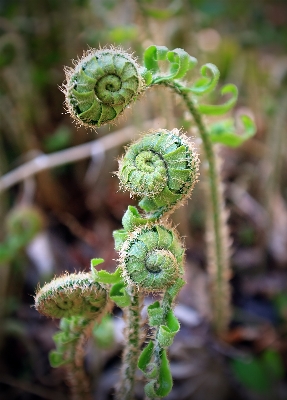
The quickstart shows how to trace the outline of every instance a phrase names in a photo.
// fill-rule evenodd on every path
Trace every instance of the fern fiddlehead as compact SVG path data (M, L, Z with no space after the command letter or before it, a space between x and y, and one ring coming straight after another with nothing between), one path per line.
M227 329L230 314L229 305L228 283L226 278L229 274L229 252L230 242L226 222L224 202L220 180L213 144L218 143L233 147L238 146L254 135L256 130L253 121L247 116L241 117L245 132L238 136L232 119L224 120L219 123L206 125L203 120L202 115L221 115L232 109L236 103L239 94L235 85L229 84L222 87L221 94L230 96L228 100L222 104L216 105L203 104L199 101L200 96L213 92L218 83L220 74L216 66L210 63L203 65L200 70L201 77L191 84L182 81L186 74L196 66L197 60L181 48L170 50L164 46L152 45L145 50L143 60L143 67L139 68L130 55L118 49L91 50L79 62L74 70L67 70L67 82L64 88L67 106L73 117L82 121L86 126L95 127L114 120L124 109L129 102L136 99L139 93L157 85L161 85L171 89L182 98L193 119L201 138L207 163L207 177L209 189L211 224L212 233L208 242L208 253L212 255L210 272L211 276L213 291L216 295L212 303L214 306L213 325L218 334ZM137 82L133 87L126 101L118 109L118 86L115 82L110 86L103 85L109 91L111 87L116 99L111 101L111 94L103 96L108 99L108 117L101 116L106 107L101 99L94 101L94 90L97 86L96 77L98 73L94 67L94 58L104 54L105 62L105 71L115 71L114 58L118 60L123 57L131 67L125 67L132 72L133 82ZM140 207L151 214L151 217L157 218L168 210L170 206L162 203L171 201L165 196L166 188L156 200L152 200L146 192L139 194L143 197ZM167 61L170 67L167 73L162 73L160 67L160 61ZM128 190L134 190L128 179L124 179ZM89 69L94 71L85 71L87 61ZM140 159L144 158L150 156L146 153ZM95 116L93 109L97 110ZM178 202L174 200L174 204L179 204ZM158 187L163 184L158 182Z
M231 97L224 104L217 105L201 104L198 100L200 96L209 93L215 89L219 79L220 74L216 66L209 63L202 66L200 70L202 76L191 85L180 80L190 70L196 65L197 61L182 49L169 50L164 46L151 45L144 53L144 64L145 68L144 75L146 82L147 88L157 85L162 85L171 89L182 98L193 119L201 138L207 164L207 173L211 221L208 244L209 259L210 263L209 268L212 284L213 325L218 334L226 330L229 322L230 310L230 299L228 283L229 267L229 252L230 244L222 186L219 176L216 157L213 147L213 143L220 143L232 147L237 147L256 133L254 122L247 116L242 116L242 121L245 131L241 136L237 135L233 120L228 119L218 123L206 126L201 115L221 115L232 109L236 103L238 95L238 91L235 85L229 84L224 86L221 90L222 96L227 94ZM165 74L161 74L159 62L167 59L170 65L169 72Z
M116 119L131 102L142 92L144 85L144 81L140 73L140 69L136 61L131 55L116 48L112 49L90 50L79 60L74 69L70 68L66 68L66 84L62 87L66 97L66 105L68 110L74 119L81 124L91 127L97 127L111 122Z
M148 310L150 326L154 327L154 338L143 351L139 358L139 367L145 375L148 381L145 390L148 397L153 398L166 396L171 389L172 383L166 351L171 344L174 336L180 327L172 311L174 299L184 283L183 276L184 250L180 240L174 229L169 227L166 222L167 215L190 195L194 185L197 180L199 160L194 147L190 140L176 129L170 131L162 129L145 135L128 148L124 156L119 162L119 176L122 188L142 198L139 204L144 212L142 216L135 207L129 207L123 218L123 229L114 232L116 248L119 252L119 270L123 280L123 284L136 295L136 290L139 294L154 293L162 294L162 300L151 305ZM131 384L131 377L130 358L124 359L131 354L126 351L124 357L122 376L122 384L117 395L119 399L132 399ZM126 340L129 342L129 331Z
M121 386L118 392L119 400L131 400L133 396L134 377L140 346L140 312L143 294L150 292L162 293L162 299L148 307L149 324L154 328L154 339L149 342L139 358L138 365L148 380L145 390L148 397L152 399L166 396L171 389L172 383L166 351L180 326L173 312L173 302L183 283L183 248L175 232L166 225L166 217L189 196L197 177L198 159L193 147L185 136L179 134L177 130L170 132L161 130L145 137L131 146L126 155L121 161L119 175L123 188L142 198L139 205L143 211L143 215L134 207L129 207L123 218L123 229L114 233L116 248L120 252L119 267L114 274L93 269L99 262L92 260L92 280L113 285L109 295L118 305L124 308L128 321L126 330L127 344L124 354ZM233 85L227 85L221 90L222 94L231 94L231 98L224 104L213 106L198 103L192 98L211 92L216 87L219 77L219 70L213 64L206 64L200 69L202 77L189 87L180 80L198 61L180 48L169 51L165 46L151 46L144 52L144 67L139 68L133 57L119 49L89 50L77 64L75 69L66 69L66 82L63 88L66 98L66 106L73 118L79 123L93 128L112 122L146 89L156 85L162 85L172 89L181 96L192 116L200 134L209 168L208 173L210 190L213 237L211 249L216 265L216 278L219 310L222 306L225 293L223 284L228 262L225 220L222 216L223 204L221 188L217 186L219 180L212 143L221 143L236 147L255 133L254 123L247 117L241 118L246 131L240 138L229 120L206 127L203 122L202 114L220 115L231 109L237 100L237 88ZM65 299L63 284L59 287L63 298L56 308L57 315L69 315L62 319L58 353L54 353L54 364L61 363L63 359L62 354L68 354L66 344L82 336L78 334L89 322L93 311L88 311L89 317L82 310L91 308L89 303L82 308L77 305L82 315L72 316L64 310L70 310L71 291ZM215 315L215 327L219 333L227 327L228 319L220 312ZM161 74L159 64L163 59L171 63L168 74ZM92 307L99 308L93 303Z
M53 280L38 291L35 298L35 307L40 313L49 317L56 318L71 317L77 315L88 317L92 317L97 316L108 301L107 291L98 283L93 280L91 274L87 273L81 273L77 274L68 274Z
M128 190L134 195L143 197L139 204L142 209L148 213L150 218L158 218L168 211L177 207L189 196L196 181L198 163L193 143L176 129L169 131L162 129L146 135L138 141L130 146L124 157L120 161L119 176L122 188Z
M90 400L89 382L83 368L84 352L84 345L89 335L94 322L102 318L110 309L111 304L108 295L107 289L102 285L94 281L91 273L80 273L78 274L69 274L56 278L37 291L35 298L35 307L43 315L54 318L61 318L60 327L60 332L54 335L54 340L56 344L56 350L50 353L50 362L53 367L65 365L68 373L67 376L71 389L73 400Z
M122 275L127 285L136 286L139 291L148 292L157 292L162 291L173 284L183 273L183 250L179 244L179 241L174 231L168 229L162 225L148 225L137 229L131 233L129 237L125 242L120 251L120 263L122 270Z

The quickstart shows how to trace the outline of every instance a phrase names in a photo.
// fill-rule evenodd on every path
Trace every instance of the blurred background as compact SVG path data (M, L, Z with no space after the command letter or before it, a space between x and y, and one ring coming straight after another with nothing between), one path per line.
M135 203L128 193L119 192L118 179L112 172L117 170L117 159L130 138L152 127L181 128L194 134L191 120L176 95L163 88L148 91L125 113L116 126L105 126L93 131L75 126L63 107L64 96L59 89L65 79L63 67L68 66L87 49L113 45L132 52L141 63L143 50L151 44L163 45L171 49L180 47L199 59L199 66L207 62L216 63L221 73L220 84L233 83L239 88L239 100L233 114L244 112L254 117L257 125L257 135L238 149L221 148L223 179L226 185L226 201L230 212L229 223L233 244L231 281L232 291L232 320L227 334L219 338L214 335L210 327L209 283L206 265L204 186L203 174L190 202L174 214L173 219L187 247L186 272L187 283L179 296L176 313L181 323L181 330L170 350L171 369L174 377L174 387L167 399L188 400L287 400L287 183L286 179L287 65L287 1L271 0L238 1L222 0L62 0L0 0L0 191L0 399L13 400L65 399L68 392L63 369L51 369L47 355L54 346L52 338L59 323L40 316L32 306L36 287L65 271L89 271L91 258L100 257L106 259L103 267L110 271L116 269L116 255L111 231L121 228L121 218L128 205ZM86 368L93 381L94 398L101 400L112 399L119 372L122 344L120 311L115 309L115 317L108 321L108 340L104 341L96 328L88 348ZM60 153L61 166L56 164L50 156L66 149L83 145L90 142L92 147L77 161L71 162L69 152ZM140 375L135 399L142 399L143 387ZM45 171L34 173L43 163L48 166ZM108 147L101 139L111 134ZM198 68L190 76L191 80L199 76ZM214 95L208 101L218 101Z

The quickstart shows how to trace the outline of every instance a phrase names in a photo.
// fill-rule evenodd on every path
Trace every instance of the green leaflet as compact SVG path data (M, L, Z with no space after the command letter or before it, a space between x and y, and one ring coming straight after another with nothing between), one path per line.
M162 348L166 348L170 346L173 342L174 337L179 330L180 329L180 325L172 310L173 309L170 309L167 315L166 320L166 325L161 325L158 332L157 339Z
M209 126L209 132L212 143L220 143L230 147L237 147L256 134L256 127L252 119L246 115L242 115L240 118L244 128L244 132L240 134L237 134L233 119L229 119L218 122Z
M126 231L130 231L134 230L137 226L145 225L150 222L154 222L155 220L154 218L146 219L148 218L143 218L140 214L137 208L133 206L128 206L128 208L124 215L122 219L122 223L124 228Z
M147 71L151 71L153 73L157 73L159 70L158 60L159 61L169 60L170 64L169 74L162 76L155 76L152 82L154 84L156 84L163 80L179 79L184 77L186 73L190 70L197 64L197 60L182 49L178 48L170 51L164 46L159 46L153 45L145 50L144 55L144 65Z
M125 229L121 229L119 230L113 231L113 236L115 243L115 250L119 251L124 243L128 237L128 233Z
M198 96L209 93L210 92L214 90L217 85L220 75L218 68L214 65L210 63L209 63L202 66L200 71L202 76L202 78L201 78L195 82L192 86L186 89L186 91L189 91ZM211 74L211 76L208 75Z
M127 307L131 304L131 300L129 295L127 292L124 282L118 282L113 285L110 291L110 298L120 307Z
M149 341L148 345L144 348L139 358L138 362L138 366L141 371L145 373L146 370L151 361L153 355L154 347L154 343L151 341Z
M119 267L114 273L110 273L105 270L102 270L98 271L94 268L92 266L92 272L94 280L100 283L104 283L108 284L117 283L121 281L122 280L121 273Z
M151 72L155 73L159 71L158 61L162 60L166 60L167 52L168 52L168 48L164 46L160 46L152 45L145 50L143 57L144 61L144 65L146 69L151 71Z
M162 309L160 304L159 301L156 301L156 302L148 306L147 310L149 319L149 325L152 326L157 326L162 324L163 318L163 309Z
M193 57L188 54L187 52L180 48L177 48L167 53L167 58L170 63L171 63L170 70L170 75L166 78L169 79L179 79L184 77L186 73L190 70L197 64L197 60Z
M164 46L158 46L152 45L144 52L144 62L145 68L143 72L147 85L152 84L157 84L163 81L179 79L183 78L187 72L194 68L197 63L197 59L191 56L185 51L179 48L170 51ZM209 62L201 67L200 73L201 71L202 78L198 79L191 87L181 87L182 92L190 92L199 96L210 92L215 89L219 79L220 74L218 68ZM160 69L159 68L158 61L168 60L170 63L169 73L165 75L157 75ZM152 79L152 74L156 75ZM151 74L147 74L150 70Z
M57 368L58 367L69 363L71 361L63 359L63 354L58 352L54 350L51 350L49 354L49 360L50 364L53 368Z
M161 347L165 348L169 347L172 343L175 335L179 331L180 327L179 323L171 308L167 314L165 321L163 319L163 310L160 303L157 301L148 307L149 324L152 326L159 326L158 334L156 339L157 339Z
M52 350L49 354L49 360L52 367L56 368L62 365L73 363L74 361L73 357L77 343L80 339L85 329L90 322L90 319L84 318L80 316L73 316L75 317L62 318L60 322L60 331L53 335L53 339L56 346L56 350Z
M159 368L159 372L157 380L153 380L148 383L145 387L145 392L148 397L153 398L159 397L162 398L168 395L172 388L173 383L169 365L166 352L167 351L163 350L160 359L161 362Z
M199 104L198 107L199 111L203 114L212 115L220 115L225 114L225 113L233 108L237 101L238 95L238 90L236 86L232 84L226 84L221 90L221 95L230 94L232 95L230 99L225 103L220 105L209 105Z
M141 67L140 69L140 73L142 77L144 80L146 86L148 86L152 83L153 77L152 72L146 69L148 68L145 67Z
M91 260L91 267L95 267L100 264L104 262L104 259L100 258L95 258Z
M144 373L147 378L152 379L145 387L145 392L148 397L153 398L160 397L164 397L168 395L172 388L172 378L166 352L165 350L162 350L160 357L160 365L156 365L152 360L154 349L154 344L151 340L144 349L141 354L138 361L138 366L140 370Z
M179 278L174 284L167 289L167 294L171 297L169 298L174 299L178 294L181 289L185 284L186 282L181 278Z

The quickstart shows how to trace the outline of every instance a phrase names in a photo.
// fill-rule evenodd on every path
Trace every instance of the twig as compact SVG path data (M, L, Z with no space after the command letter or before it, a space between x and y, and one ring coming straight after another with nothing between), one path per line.
M57 152L48 155L46 154L41 154L28 162L9 172L0 178L0 193L18 183L42 171L47 170L62 165L78 161L102 153L102 152L123 144L127 142L136 136L136 130L133 126L129 126L100 138L90 142ZM153 129L163 124L162 119L154 119L143 124L143 130Z

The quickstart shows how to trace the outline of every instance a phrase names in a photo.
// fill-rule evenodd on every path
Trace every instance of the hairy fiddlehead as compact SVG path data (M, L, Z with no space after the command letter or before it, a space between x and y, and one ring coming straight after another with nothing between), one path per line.
M229 307L230 302L228 286L229 264L229 252L230 242L227 228L225 207L215 152L213 148L213 143L220 143L232 147L236 147L255 134L256 129L252 120L246 116L242 116L242 121L245 131L242 135L237 135L233 120L227 120L208 126L204 123L202 115L221 115L232 109L236 103L238 95L237 87L231 84L225 85L221 90L222 95L229 95L230 97L225 103L218 105L201 104L199 97L214 90L218 82L220 74L216 66L209 63L202 66L200 70L202 76L191 85L180 80L196 65L197 61L182 49L169 50L164 46L156 46L152 45L144 52L144 75L147 88L157 85L162 85L171 89L181 96L187 108L192 116L201 138L207 164L207 175L209 187L209 194L211 223L208 235L210 239L208 243L209 247L210 274L212 279L213 297L213 323L217 332L221 333L227 329L230 314ZM160 62L164 60L168 61L170 66L168 73L160 73Z
M123 229L114 232L116 248L119 252L119 272L123 280L122 284L131 295L131 301L135 315L131 316L128 310L130 329L126 330L128 346L124 353L124 359L122 373L122 383L118 393L118 399L131 399L135 370L135 360L139 357L139 367L144 373L149 382L145 389L147 395L151 398L167 396L172 386L172 381L166 352L179 328L179 324L172 311L174 298L184 283L183 276L184 249L174 229L166 225L166 216L186 198L190 195L194 185L197 180L199 160L194 147L190 140L176 129L170 131L161 129L145 135L127 149L126 153L119 163L119 176L122 188L129 190L132 194L143 197L139 204L145 212L142 216L135 207L129 207L122 220ZM135 339L131 340L131 336L138 327L139 310L135 312L136 297L147 293L157 293L162 295L162 300L151 305L148 310L150 326L154 327L154 338L139 356L139 348L136 352L131 350ZM160 220L164 215L165 221ZM134 324L130 322L132 317Z
M35 298L35 308L42 314L54 318L60 318L78 315L86 317L95 317L101 313L103 308L107 302L107 291L99 283L95 282L90 273L80 273L78 274L68 274L53 280L38 291Z
M124 309L128 322L126 330L127 345L124 352L121 386L117 397L122 400L131 400L133 396L134 375L140 342L140 313L142 297L145 292L162 292L162 299L148 307L149 324L154 328L154 339L147 344L139 359L138 365L149 381L145 388L147 396L153 399L166 396L171 389L172 383L166 351L180 326L172 311L174 299L183 284L183 250L177 235L160 219L170 212L189 196L197 177L198 160L189 141L175 130L171 132L162 130L147 136L130 147L128 154L121 160L119 174L123 188L142 198L139 205L145 213L141 215L136 207L129 207L123 218L123 229L114 233L116 248L120 254L120 266L113 275L103 271L96 271L93 267L99 263L92 261L92 277L99 282L111 284L110 297ZM180 81L198 62L182 49L169 50L163 46L151 46L144 52L144 67L140 68L131 56L118 49L89 50L74 68L66 70L67 81L63 89L66 96L66 105L73 118L80 123L93 128L115 120L123 111L141 92L155 85L162 85L172 89L182 97L195 122L201 137L208 165L208 176L210 191L213 238L210 254L214 255L219 298L218 304L221 308L224 293L221 289L228 265L227 249L228 244L223 213L224 205L216 165L212 143L220 143L236 147L255 133L254 125L248 116L243 117L242 121L246 131L240 138L236 135L233 123L229 120L206 127L201 114L220 115L228 111L235 105L237 98L237 88L233 85L225 85L220 92L232 96L222 105L198 104L197 97L214 90L219 80L219 70L212 64L206 64L200 69L201 77L190 86ZM217 331L224 331L229 320L220 312L214 318ZM159 61L167 60L170 65L168 73L161 74ZM152 143L152 149L146 146Z
M233 121L230 119L206 126L201 115L221 115L232 109L236 103L238 95L236 85L228 84L222 87L221 92L223 96L229 96L228 100L222 104L211 105L200 102L200 97L214 91L218 83L220 74L216 66L210 63L203 65L200 70L201 77L191 84L182 81L186 74L196 66L197 60L181 48L170 50L164 46L158 46L152 45L144 51L143 67L139 68L130 56L117 49L92 50L77 64L75 71L67 70L67 83L64 90L66 94L66 103L72 115L77 119L81 119L85 125L93 127L112 121L123 111L127 104L141 92L157 85L168 87L181 96L187 108L192 116L201 138L208 167L207 176L209 187L209 197L211 204L211 231L208 242L211 265L215 265L215 268L210 268L214 292L220 294L215 296L213 321L215 329L219 333L225 331L228 325L230 312L228 309L229 301L226 288L229 265L229 242L224 209L225 208L219 176L213 144L218 142L235 148L255 134L255 127L251 119L246 116L242 116L242 121L245 132L237 136ZM158 218L179 203L177 197L180 193L183 198L189 185L180 188L171 186L169 181L167 185L159 177L160 173L155 178L155 185L158 192L156 198L151 198L149 190L152 186L150 175L146 173L150 163L155 162L161 172L165 168L164 161L156 161L156 156L146 153L139 157L138 164L145 165L142 177L137 173L133 173L132 160L127 161L130 166L121 168L122 183L127 189L143 198L139 205L144 211L148 212L150 218ZM114 58L120 59L124 57L131 66L133 81L138 83L132 89L135 95L130 95L123 105L118 106L118 91L119 84L113 83L105 87L105 79L103 85L106 89L104 97L94 101L94 89L97 85L94 65L98 65L93 60L98 54L105 57L104 71L115 71ZM169 69L167 73L162 73L160 67L161 60L169 63ZM136 194L131 178L135 178L140 179ZM110 87L116 95L116 100L111 100ZM109 99L107 109L102 99ZM185 173L181 172L180 181ZM108 109L108 116L104 116Z
M83 369L84 351L83 347L86 340L89 336L93 324L109 311L111 305L106 287L96 282L91 273L81 273L77 274L67 274L53 280L38 291L35 297L35 306L38 311L44 315L54 318L61 318L60 327L61 331L54 336L54 340L56 344L56 350L50 353L50 361L52 366L57 367L62 365L66 366L68 373L68 380L72 390L73 400L86 400L90 399L88 380ZM102 261L100 258L97 263Z
M125 155L120 162L119 175L122 188L129 190L133 194L144 198L138 203L142 209L148 213L150 218L158 218L166 212L181 204L181 201L189 196L196 181L198 169L198 160L193 143L176 129L169 131L162 129L143 136L140 140L130 146Z
M120 251L120 265L122 269L122 275L128 285L136 286L139 291L148 292L159 292L164 290L175 283L178 278L183 275L183 250L177 237L174 231L168 229L162 225L148 225L139 228L132 232L124 243Z
M129 54L117 48L109 48L111 49L90 50L78 61L74 69L70 68L66 68L66 77L67 81L63 88L66 98L66 106L72 117L82 124L92 127L96 127L114 121L132 101L134 101L144 88L144 81L140 73L140 69L135 59Z

